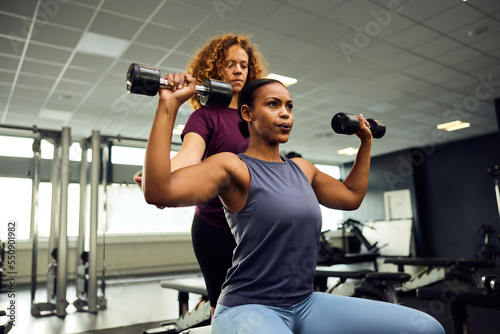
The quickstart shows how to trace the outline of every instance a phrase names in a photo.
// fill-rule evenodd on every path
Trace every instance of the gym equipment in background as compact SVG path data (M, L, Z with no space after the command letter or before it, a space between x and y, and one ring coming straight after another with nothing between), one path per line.
M67 277L67 257L68 249L67 242L68 190L70 169L69 150L71 143L71 129L65 126L61 132L44 131L34 128L35 136L33 145L34 161L32 196L31 226L33 233L31 284L31 314L35 316L54 315L61 317L65 317L68 304L66 299ZM42 137L54 144L54 156L52 162L52 170L51 174L52 192L51 221L48 247L49 253L47 277L47 301L38 303L35 300L37 285L38 234L38 199L40 180L41 149L40 144Z
M211 319L211 310L205 283L204 279L200 276L194 277L183 277L164 280L160 283L162 288L173 289L178 291L179 310L179 318L174 320L166 321L160 324L161 327L143 330L141 334L177 334L181 332L185 333L189 333L189 331L184 332L182 331L197 328L203 326L210 325ZM190 293L201 295L201 300L195 308L189 311L188 302Z

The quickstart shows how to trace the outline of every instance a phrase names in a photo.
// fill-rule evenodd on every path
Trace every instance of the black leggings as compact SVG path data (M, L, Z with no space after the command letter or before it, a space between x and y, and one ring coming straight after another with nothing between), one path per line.
M204 277L211 306L216 307L217 301L221 292L221 288L226 278L227 271L231 267L233 251L236 245L234 238L230 230L226 230L215 227L207 223L195 214L193 220L191 231L193 247L194 251Z

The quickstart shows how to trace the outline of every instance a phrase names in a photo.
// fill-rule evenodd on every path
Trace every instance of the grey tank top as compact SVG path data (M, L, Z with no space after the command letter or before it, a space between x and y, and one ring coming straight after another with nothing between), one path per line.
M283 157L284 162L269 162L238 154L248 167L251 178L251 182L247 202L242 210L236 213L225 212L229 224L237 244L233 254L233 265L228 271L218 303L229 307L246 304L263 304L273 306L289 306L299 303L312 293L315 273L322 219L320 207L309 180L295 162Z

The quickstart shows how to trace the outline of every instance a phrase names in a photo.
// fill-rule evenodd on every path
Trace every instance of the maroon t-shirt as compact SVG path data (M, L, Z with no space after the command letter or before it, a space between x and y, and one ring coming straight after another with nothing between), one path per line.
M189 118L182 132L181 139L183 139L185 134L191 132L196 133L202 137L206 144L206 148L202 160L208 157L221 152L243 153L248 148L249 139L242 136L239 130L238 125L240 119L237 109L229 108L217 108L204 106L192 113ZM195 207L195 213L202 219L213 226L230 230L225 217L220 199L217 196L206 203Z

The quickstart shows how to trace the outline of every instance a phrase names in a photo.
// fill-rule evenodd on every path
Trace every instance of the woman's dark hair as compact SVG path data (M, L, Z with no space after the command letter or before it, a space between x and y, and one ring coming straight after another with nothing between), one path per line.
M255 98L258 92L263 86L274 83L278 83L284 86L282 82L274 79L262 78L264 79L259 79L248 82L240 92L238 98L238 112L241 120L238 124L239 129L243 137L247 138L250 136L247 122L243 120L241 112L241 106L246 105L253 109Z

